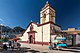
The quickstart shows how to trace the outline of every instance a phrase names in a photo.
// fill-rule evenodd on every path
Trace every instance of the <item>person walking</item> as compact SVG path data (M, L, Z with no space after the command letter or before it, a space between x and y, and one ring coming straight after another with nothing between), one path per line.
M3 47L4 50L7 50L8 48L6 44L4 44Z
M12 44L11 40L10 42L9 40L9 48L11 48Z
M21 45L21 44L17 42L17 46L19 50Z
M48 45L49 45L48 47L51 51L52 49L51 42L49 42Z

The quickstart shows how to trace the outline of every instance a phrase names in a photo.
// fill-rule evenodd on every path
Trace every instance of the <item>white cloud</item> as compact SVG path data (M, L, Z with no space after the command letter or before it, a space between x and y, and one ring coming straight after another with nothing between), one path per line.
M4 20L0 18L0 21L4 23Z

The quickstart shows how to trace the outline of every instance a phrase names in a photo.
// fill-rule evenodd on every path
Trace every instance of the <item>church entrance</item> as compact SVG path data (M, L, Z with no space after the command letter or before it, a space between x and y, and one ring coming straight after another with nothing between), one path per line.
M29 40L30 45L32 42L33 44L33 39L32 35L30 35Z
M33 25L31 23L30 27L30 31L26 32L28 33L28 43L33 44L35 44L35 33L37 32L33 30Z
M33 32L29 32L28 35L28 43L33 44L35 44L35 33Z

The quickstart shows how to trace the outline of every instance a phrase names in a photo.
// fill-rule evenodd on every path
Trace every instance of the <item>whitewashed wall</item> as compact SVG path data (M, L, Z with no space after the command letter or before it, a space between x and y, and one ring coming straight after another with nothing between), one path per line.
M43 29L43 42L49 42L50 40L50 24L48 24L41 26L37 27L37 31L36 29L37 33L35 35L35 41L42 42L42 27Z
M80 35L76 35L76 44L80 44Z
M50 24L48 24L41 26L38 27L36 24L32 23L34 30L35 32L36 30L35 37L35 41L42 42L42 26L43 28L43 42L50 42ZM28 33L26 32L30 31L30 26L29 26L21 38L23 42L24 41L27 41L28 39Z
M43 26L43 42L50 42L50 24L47 24Z
M28 39L28 33L26 33L30 31L30 25L24 33L22 37L21 38L22 41L27 41ZM33 23L32 22L33 27L33 30L36 31L37 29L37 25ZM36 35L36 34L35 33L35 35Z
M30 27L28 27L27 30L26 30L21 38L22 41L27 41L28 40L28 36L27 32L29 31Z
M42 27L37 27L37 31L36 29L37 33L35 35L35 41L41 42L42 38Z

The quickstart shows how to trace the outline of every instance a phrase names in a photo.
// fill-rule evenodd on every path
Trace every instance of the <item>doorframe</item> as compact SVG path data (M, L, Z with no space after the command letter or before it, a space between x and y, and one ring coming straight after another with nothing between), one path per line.
M30 44L35 44L35 32L29 32L28 35L28 43L30 43L30 39L29 39L31 35L32 37L32 43Z

